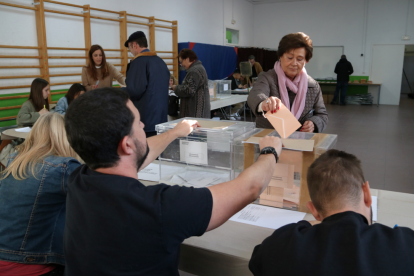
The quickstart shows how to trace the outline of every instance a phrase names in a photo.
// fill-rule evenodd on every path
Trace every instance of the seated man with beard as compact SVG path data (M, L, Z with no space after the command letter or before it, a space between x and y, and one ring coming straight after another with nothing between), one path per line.
M102 88L86 93L73 101L66 112L65 123L69 142L73 148L86 163L74 171L69 178L64 243L64 251L66 259L65 276L115 275L178 275L178 264L181 242L192 236L198 236L221 225L233 215L257 198L269 183L276 165L277 156L281 151L281 140L275 137L265 137L260 140L260 149L266 148L256 162L233 180L206 188L171 186L163 184L144 186L138 179L137 172L148 165L175 139L186 136L198 125L197 121L182 120L174 129L147 139L139 112L129 98L127 93L115 88Z

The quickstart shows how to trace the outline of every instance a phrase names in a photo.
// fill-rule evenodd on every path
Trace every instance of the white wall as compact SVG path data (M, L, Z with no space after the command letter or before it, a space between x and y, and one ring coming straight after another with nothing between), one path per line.
M288 33L302 31L309 35L312 40L314 46L343 46L349 61L353 64L355 75L371 75L373 45L390 44L412 44L414 40L414 1L412 0L409 11L409 19L407 35L411 37L411 41L402 41L401 37L405 35L408 0L368 0L366 46L363 48L364 12L364 0L316 0L314 1L306 1L260 4L254 6L254 46L260 47L277 48L280 39ZM393 78L401 79L401 68L396 68L393 72ZM364 51L364 57L360 56Z
M124 0L120 1L104 0L62 0L69 3L80 5L88 4L92 7L117 11L127 11L127 13L155 17L161 19L178 21L178 42L196 42L220 45L224 45L225 27L229 26L240 30L240 46L253 46L253 5L245 0L144 0ZM35 18L34 11L13 8L0 5L0 36L2 40L0 44L37 46ZM49 47L84 47L83 18L51 13L46 13L46 24L47 42ZM119 48L119 23L115 22L91 19L92 44L99 44L105 48ZM156 50L172 51L172 35L170 30L156 28ZM0 76L7 76L20 74L29 75L39 74L39 69L22 69L6 70L0 69ZM28 65L38 65L38 59L22 60L0 59L0 64L5 65L23 64ZM0 54L36 55L37 50L0 49ZM10 80L0 80L0 86L19 85L30 84L32 79L14 79ZM79 13L81 9L47 3L44 7L60 10ZM70 64L81 64L85 60L67 59L49 59L51 65L59 63ZM79 72L80 68L50 68L51 74ZM140 29L148 35L148 27L128 23L128 35ZM84 55L83 51L65 51L49 51L49 55ZM54 78L53 82L79 81L81 76ZM22 89L0 90L0 94L27 92L27 88ZM93 11L90 14L115 18L115 15ZM27 5L34 1L28 0L9 1L10 2ZM106 56L119 56L118 52L106 52ZM136 18L128 17L129 21L147 22ZM231 24L232 16L232 10L237 24ZM110 63L120 63L120 60L110 59ZM52 89L67 88L66 87L52 87ZM163 24L161 21L156 24Z

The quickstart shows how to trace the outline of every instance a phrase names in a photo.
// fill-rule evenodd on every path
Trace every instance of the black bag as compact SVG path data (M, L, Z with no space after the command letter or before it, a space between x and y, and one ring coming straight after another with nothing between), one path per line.
M179 105L179 98L175 96L169 96L168 105L168 115L171 116L176 116L178 115Z

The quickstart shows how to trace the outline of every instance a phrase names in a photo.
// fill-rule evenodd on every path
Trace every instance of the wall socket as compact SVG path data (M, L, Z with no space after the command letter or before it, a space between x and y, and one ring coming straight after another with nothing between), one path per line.
M402 40L410 40L410 36L402 36Z
M236 22L234 19L230 22L233 24L237 23Z

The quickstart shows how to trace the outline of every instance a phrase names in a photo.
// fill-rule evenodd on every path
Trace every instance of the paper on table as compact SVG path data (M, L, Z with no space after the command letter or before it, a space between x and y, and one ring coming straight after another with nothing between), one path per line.
M372 210L372 216L373 221L377 221L377 212L378 200L377 196L372 196L372 206L371 204Z
M186 162L194 164L203 164L207 165L208 163L208 156L207 143L205 142L199 142L184 140L180 140L180 161Z
M265 116L263 117L267 118L272 125L282 138L287 138L301 126L299 122L287 108L281 102L280 110L273 114L270 112L266 112Z
M199 187L206 187L225 182L230 180L228 174L213 173L209 172L195 171L187 171L182 173L176 174L172 176L169 182L173 184L190 186Z
M228 89L228 84L224 84L223 87L223 91L227 91Z
M295 223L301 220L305 217L306 213L299 212L281 209L264 206L260 205L250 204L230 218L230 220L243 223L248 224L264 227L272 229L277 229L288 224Z
M21 128L18 128L14 130L18 132L23 132L28 133L32 130L31 129L30 127L25 127Z
M160 175L159 164L154 163L150 163L149 165L138 172L138 179L143 180L158 182L160 181ZM163 165L163 175L171 175L182 169L182 167L173 166Z
M314 140L296 139L280 139L282 140L283 148L286 149L301 151L313 151L314 144ZM263 137L251 137L245 141L242 142L245 143L259 144L259 140Z

